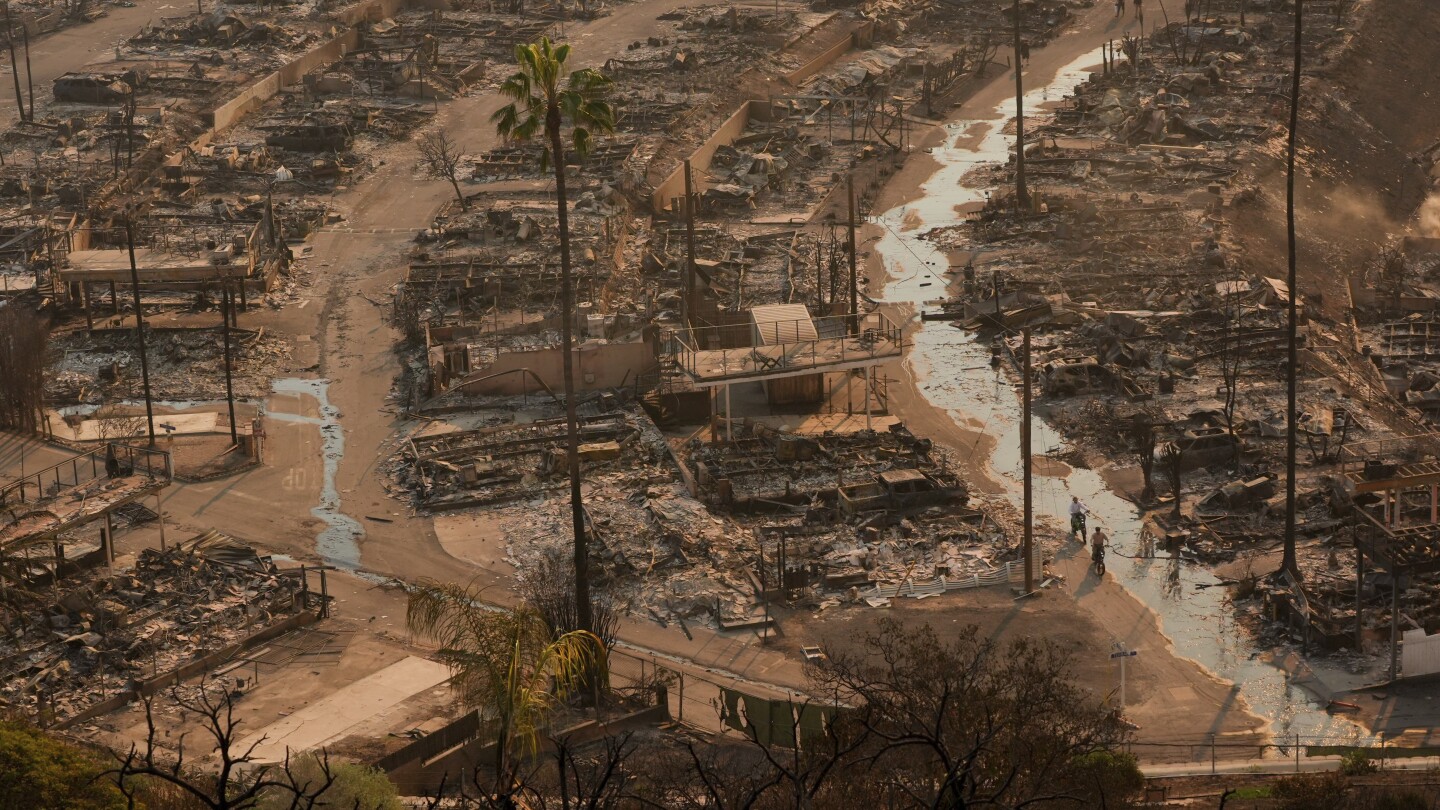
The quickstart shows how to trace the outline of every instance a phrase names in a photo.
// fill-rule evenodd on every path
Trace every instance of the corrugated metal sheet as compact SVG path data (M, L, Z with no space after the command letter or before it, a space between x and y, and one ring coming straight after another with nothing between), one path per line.
M755 331L757 345L773 345L818 340L818 334L807 308L800 304L756 306L750 312Z

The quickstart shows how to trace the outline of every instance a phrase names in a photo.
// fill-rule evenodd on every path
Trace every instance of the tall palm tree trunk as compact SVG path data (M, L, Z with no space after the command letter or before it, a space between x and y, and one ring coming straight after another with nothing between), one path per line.
M565 397L568 461L574 541L574 579L577 627L568 629L594 632L588 576L588 553L582 497L578 450L579 444L573 365L573 322L575 313L569 237L563 142L561 136L561 117L558 105L551 103L547 110L546 127L554 164L562 277L561 305L562 315L563 384Z
M1302 64L1302 1L1295 0L1293 74L1287 150L1287 192L1286 219L1288 246L1288 276L1289 293L1287 327L1288 360L1287 385L1286 512L1281 570L1289 573L1298 581L1300 575L1296 555L1296 519L1297 394L1298 354L1297 344L1298 314L1297 244L1295 221L1295 167Z

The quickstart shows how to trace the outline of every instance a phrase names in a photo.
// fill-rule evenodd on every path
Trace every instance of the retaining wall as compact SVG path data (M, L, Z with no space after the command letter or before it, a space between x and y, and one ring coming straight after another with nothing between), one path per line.
M827 67L851 50L868 48L873 41L875 24L873 20L856 24L858 25L810 61L785 76L785 80L793 86L797 86Z
M330 41L308 52L254 83L234 98L213 110L209 115L208 123L213 133L220 131L233 125L246 115L280 92L285 87L299 82L303 76L318 67L337 61L359 44L361 32L359 28L351 28Z
M753 108L768 108L768 102L748 101L743 104L696 150L689 157L692 167L693 192L698 195L708 188L704 176L717 149L732 143L743 134L751 118ZM684 196L684 164L675 169L652 193L652 208L655 214L663 214L668 208L672 200Z
M692 169L693 193L700 194L709 186L704 178L714 154L719 147L729 145L742 135L752 119L768 120L771 111L769 101L750 100L744 103L701 144L689 157ZM865 21L842 35L819 55L785 77L786 82L796 85L828 66L852 49L869 47L874 35L874 21ZM671 201L684 196L684 168L683 163L653 190L651 202L653 213L664 214L670 207Z

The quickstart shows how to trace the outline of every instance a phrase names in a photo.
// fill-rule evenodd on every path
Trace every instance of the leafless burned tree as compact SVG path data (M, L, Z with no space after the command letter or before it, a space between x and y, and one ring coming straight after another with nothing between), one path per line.
M1166 473L1174 496L1173 515L1178 520L1181 516L1183 466L1185 462L1185 456L1183 448L1177 442L1167 442L1159 451L1159 462Z
M1143 411L1132 417L1130 428L1130 446L1138 459L1143 479L1143 490L1141 496L1142 502L1149 502L1155 497L1153 479L1157 439L1155 427L1155 417L1151 414Z
M1215 358L1221 379L1221 391L1223 395L1221 414L1231 441L1233 451L1232 462L1234 470L1238 472L1241 464L1240 443L1237 433L1236 417L1238 408L1239 381L1245 369L1250 365L1252 352L1246 340L1245 323L1246 307L1238 291L1240 287L1238 274L1233 274L1230 287L1222 298L1223 329Z
M1143 781L1132 759L1115 752L1127 734L1121 723L1101 707L1099 699L1070 682L1063 654L1051 645L1027 641L1005 646L983 636L972 626L940 636L930 627L908 628L888 618L860 637L826 645L832 660L811 672L813 689L822 699L811 708L826 707L821 725L763 723L768 739L759 738L752 725L749 742L695 741L630 758L626 766L644 772L648 796L667 808L751 808L761 810L873 807L1012 807L1045 806L1124 807Z
M468 210L468 203L458 183L461 159L463 155L461 147L449 137L448 133L442 130L421 136L417 142L422 164L430 177L447 181L451 184L463 212Z

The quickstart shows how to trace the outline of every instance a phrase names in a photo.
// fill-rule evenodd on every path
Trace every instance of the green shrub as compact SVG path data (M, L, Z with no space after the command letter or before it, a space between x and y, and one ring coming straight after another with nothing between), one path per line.
M1097 751L1072 760L1070 779L1080 792L1091 793L1098 807L1100 795L1106 799L1105 803L1111 805L1135 795L1144 787L1145 780L1134 756L1128 753Z
M328 764L336 781L318 797L315 807L369 810L403 810L394 785L382 771L361 764L332 760ZM320 759L314 754L296 755L291 762L291 772L298 785L309 783L314 790L324 783L324 777ZM261 801L258 810L290 810L292 795L289 791L271 790Z
M1368 751L1361 749L1354 749L1342 755L1339 767L1339 772L1347 776L1355 776L1367 774L1375 771L1376 767Z
M86 750L45 735L39 730L25 723L5 720L0 722L0 808L64 808L68 810L123 810L126 806L125 799L112 782L102 775L107 767L97 756Z

